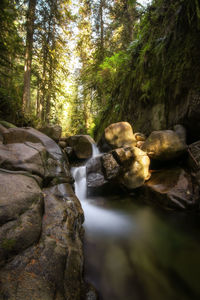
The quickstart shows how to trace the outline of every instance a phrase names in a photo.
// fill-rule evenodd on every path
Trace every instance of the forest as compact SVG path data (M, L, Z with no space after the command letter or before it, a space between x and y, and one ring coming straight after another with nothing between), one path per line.
M166 111L172 110L170 104L178 102L192 91L198 94L199 70L199 41L198 37L199 31L200 5L198 0L188 1L168 1L154 0L152 3L132 0L126 1L121 0L115 1L109 0L93 1L83 0L77 1L51 0L45 1L39 0L21 1L2 0L0 6L1 21L0 50L0 100L0 117L17 125L29 125L40 127L45 124L60 124L68 135L78 133L87 133L98 136L105 126L114 121L125 119L132 123L138 121L140 127L144 125L137 115L141 111L158 103L164 105L166 109L157 112L161 117L161 127L170 125L170 121L165 118Z
M200 238L199 234L200 190L200 0L0 0L0 300L200 300Z

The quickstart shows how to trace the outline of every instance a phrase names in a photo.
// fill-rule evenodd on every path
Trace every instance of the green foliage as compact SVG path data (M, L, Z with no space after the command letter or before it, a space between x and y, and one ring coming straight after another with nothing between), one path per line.
M105 110L100 119L95 130L96 133L102 131L102 126L105 126L112 122L126 119L132 123L133 113L137 104L143 105L161 103L175 99L185 97L191 88L195 88L199 85L200 75L199 55L200 43L199 36L200 32L199 23L199 1L194 0L190 1L183 0L179 1L169 0L154 0L143 15L139 24L135 27L137 31L136 37L124 53L124 57L127 57L127 62L120 64L115 68L111 61L106 59L102 65L105 71L105 81L101 80L101 84L106 85L107 97L107 101L111 105L107 105ZM112 59L118 59L117 54Z

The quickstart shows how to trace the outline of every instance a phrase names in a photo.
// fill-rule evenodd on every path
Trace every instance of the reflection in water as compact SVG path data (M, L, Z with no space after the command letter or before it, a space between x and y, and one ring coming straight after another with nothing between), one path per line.
M85 257L86 261L85 266L86 279L94 285L100 294L100 299L107 300L185 300L200 299L200 287L199 283L200 273L200 240L197 228L199 228L199 217L187 216L182 213L160 212L145 205L138 203L137 199L129 199L125 198L113 199L101 199L103 198L89 199L86 196L85 166L71 170L76 181L75 187L76 193L82 203L86 220L84 225L86 230L85 239Z

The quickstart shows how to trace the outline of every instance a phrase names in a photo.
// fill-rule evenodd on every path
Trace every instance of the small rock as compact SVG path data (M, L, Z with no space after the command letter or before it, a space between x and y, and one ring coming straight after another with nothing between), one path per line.
M104 172L106 180L110 180L117 177L119 175L120 167L116 161L111 153L106 153L108 154L104 154L101 158Z

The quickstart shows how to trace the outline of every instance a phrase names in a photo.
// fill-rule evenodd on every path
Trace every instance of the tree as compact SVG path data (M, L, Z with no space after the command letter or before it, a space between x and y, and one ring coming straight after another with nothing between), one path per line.
M23 92L22 111L24 112L28 112L30 108L30 92L31 72L32 57L33 41L34 27L35 15L36 1L38 0L29 0L29 3L27 15L27 26L26 44L25 55L24 74L24 87Z

